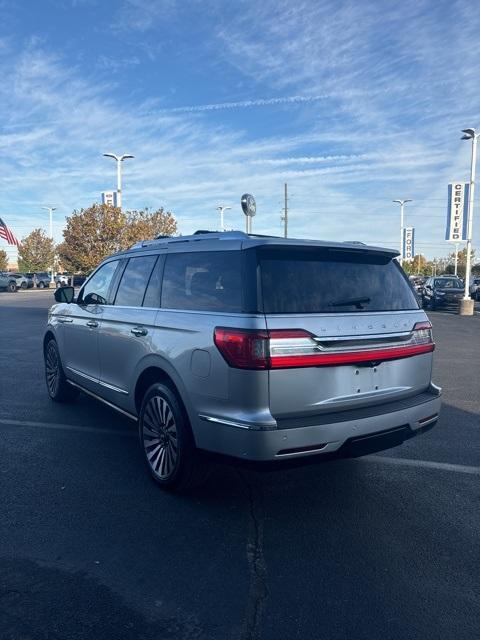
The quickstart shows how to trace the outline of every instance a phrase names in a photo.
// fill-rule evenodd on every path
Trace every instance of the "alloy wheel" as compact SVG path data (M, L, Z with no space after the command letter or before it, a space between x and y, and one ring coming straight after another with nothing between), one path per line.
M153 473L161 479L168 479L176 469L178 457L178 437L177 428L173 412L169 404L163 397L155 395L149 401L145 408L143 418L142 427L143 443L146 456Z
M45 358L46 374L46 379L49 392L52 397L56 395L58 390L60 373L59 364L59 360L57 350L52 339L48 344Z

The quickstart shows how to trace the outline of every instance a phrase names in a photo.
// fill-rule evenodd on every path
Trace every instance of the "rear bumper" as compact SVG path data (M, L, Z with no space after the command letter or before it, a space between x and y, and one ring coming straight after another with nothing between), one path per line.
M358 456L396 446L405 440L421 433L432 427L438 419L441 405L441 389L433 385L427 391L417 396L418 404L413 397L409 403L401 402L384 405L385 411L381 412L382 406L372 407L371 416L364 410L361 415L352 416L347 412L322 417L321 424L312 424L312 418L308 418L308 426L297 426L286 428L262 429L249 428L244 424L236 424L230 420L223 422L221 418L205 416L196 423L195 438L197 446L201 449L249 461L277 462L312 457L325 458Z

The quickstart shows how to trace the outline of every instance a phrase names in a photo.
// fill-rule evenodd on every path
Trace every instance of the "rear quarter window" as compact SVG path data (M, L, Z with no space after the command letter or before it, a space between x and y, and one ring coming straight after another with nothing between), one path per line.
M223 251L221 252L203 252L181 253L167 255L164 272L161 303L162 308L237 313L242 312L241 263L241 251Z
M406 277L396 262L389 257L382 254L328 250L259 250L258 261L260 266L263 309L265 313L329 313L391 311L418 309L418 302Z

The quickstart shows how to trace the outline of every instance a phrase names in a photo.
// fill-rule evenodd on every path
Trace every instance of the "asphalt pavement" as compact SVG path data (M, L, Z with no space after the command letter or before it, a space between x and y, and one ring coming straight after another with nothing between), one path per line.
M188 496L171 495L158 489L144 469L133 423L83 395L72 405L51 404L45 389L41 343L52 292L31 291L0 295L0 640L161 640L165 639L252 640L391 640L470 640L479 637L480 601L480 315L469 317L437 312L431 314L436 342L434 381L445 389L442 417L434 430L397 448L365 458L274 472L252 472L220 464L205 486Z

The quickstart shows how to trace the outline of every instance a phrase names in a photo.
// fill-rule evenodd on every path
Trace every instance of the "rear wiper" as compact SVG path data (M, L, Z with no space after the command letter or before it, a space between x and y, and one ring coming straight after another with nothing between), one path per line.
M359 298L354 298L336 301L329 304L329 306L354 306L359 309L363 308L362 305L370 302L372 300L368 297L357 297Z

